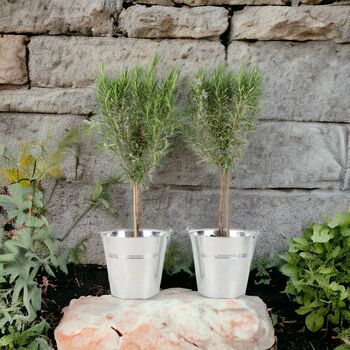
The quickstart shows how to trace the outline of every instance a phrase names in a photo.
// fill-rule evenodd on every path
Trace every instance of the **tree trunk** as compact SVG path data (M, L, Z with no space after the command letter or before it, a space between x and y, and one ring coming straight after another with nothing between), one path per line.
M133 206L134 226L134 237L137 237L139 232L141 216L140 193L141 191L140 186L138 183L134 183L133 186Z
M229 216L230 210L229 199L229 195L230 178L231 176L230 171L226 170L221 170L220 181L220 199L219 222L219 234L220 236L224 236L229 234L229 223L230 221Z

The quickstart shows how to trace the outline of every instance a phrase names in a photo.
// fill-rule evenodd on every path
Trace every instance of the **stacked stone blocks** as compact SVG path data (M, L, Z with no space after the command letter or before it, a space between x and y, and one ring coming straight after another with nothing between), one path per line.
M212 68L225 62L235 70L243 62L259 67L263 73L264 96L257 130L251 134L245 155L234 170L232 203L233 223L236 227L262 230L262 238L257 248L258 254L278 252L286 246L285 236L298 235L311 220L319 220L321 216L350 208L348 141L350 117L350 7L347 1L324 2L316 0L302 0L297 7L283 0L138 0L133 3L118 0L16 1L4 0L1 5L0 28L0 142L16 148L19 143L43 136L53 128L57 137L98 113L94 85L100 63L110 75L134 63L146 63L156 52L160 58L160 71L175 66L181 69L180 105L185 102L187 81L202 67ZM180 137L162 166L153 173L150 191L144 194L144 226L174 229L186 245L186 227L215 226L217 221L218 177L213 170L198 162L195 156L184 144ZM49 207L50 216L57 237L86 207L89 193L96 182L106 180L118 170L114 160L94 148L91 141L86 141L64 164L65 179L59 182ZM128 187L122 183L113 187L111 213L98 209L82 221L66 244L71 245L92 233L84 261L103 264L103 251L97 231L130 225L130 195Z

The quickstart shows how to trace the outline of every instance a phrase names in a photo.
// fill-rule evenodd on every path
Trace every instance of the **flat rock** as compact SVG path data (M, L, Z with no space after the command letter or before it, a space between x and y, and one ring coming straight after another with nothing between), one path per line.
M113 18L122 7L122 1L118 0L81 0L77 1L73 0L46 0L48 1L36 0L27 1L25 0L18 0L14 1L8 0L3 0L1 3L0 32L44 34L75 34L77 33L85 35L113 35Z
M72 114L83 115L87 115L97 111L97 109L94 89L84 88L71 89L57 88L34 88L29 89L25 88L21 89L0 90L0 112L13 112L36 113Z
M0 84L24 84L28 81L26 63L26 45L27 37L22 35L0 35ZM2 17L2 12L0 17Z
M228 65L237 70L242 61L259 68L263 75L263 100L259 117L263 119L278 120L317 121L336 122L349 122L350 118L350 67L350 45L343 45L330 42L326 44L319 42L296 43L288 42L263 42L249 43L235 41L228 46Z
M334 6L322 5L320 6L278 7L274 6L254 7L245 7L243 10L235 12L232 17L230 39L235 40L290 40L297 41L320 40L333 40L339 43L345 43L350 42L350 6Z
M167 39L159 41L147 39L117 38L56 37L42 36L37 36L32 38L29 45L30 57L29 67L31 84L36 87L83 87L90 86L97 80L99 64L103 64L107 75L114 75L122 68L137 63L147 63L154 54L158 53L160 58L159 67L161 73L166 67L180 67L183 78L194 75L201 66L214 66L225 61L225 47L221 43L207 40L192 40L188 39L176 40Z
M207 38L216 38L225 32L228 27L228 11L224 8L210 6L194 8L183 7L179 8L162 6L154 6L148 7L140 5L136 5L128 8L122 11L119 17L119 31L126 33L128 37L139 38L192 38L196 39Z
M178 350L190 350L194 349L209 350L261 350L270 349L275 342L273 326L269 317L266 306L258 297L246 296L236 299L211 299L202 297L196 292L184 289L168 289L161 292L151 300L126 300L116 299L111 296L93 297L82 297L77 300L72 300L70 304L64 311L64 316L55 332L55 339L59 350L151 350L155 349Z

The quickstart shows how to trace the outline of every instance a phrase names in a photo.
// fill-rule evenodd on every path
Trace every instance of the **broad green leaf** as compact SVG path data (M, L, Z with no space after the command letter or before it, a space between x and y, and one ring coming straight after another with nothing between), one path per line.
M306 316L305 322L306 326L311 332L315 332L321 329L324 323L324 317L319 313L320 312L314 311L312 312Z
M350 212L338 212L334 217L328 224L328 225L330 228L334 228L338 226L348 226L350 223Z
M350 344L343 344L338 346L333 350L350 350Z
M317 225L317 223L314 227L313 234L311 238L314 243L325 243L327 242L334 237L334 235L329 228L326 228L321 225Z
M288 264L284 264L280 269L281 272L285 275L289 277L293 277L297 275L298 273L297 267Z
M0 263L9 263L14 262L16 258L14 254L8 253L6 254L0 254Z
M299 307L299 308L295 310L297 314L302 315L308 314L309 312L313 311L314 308L313 308L309 306L303 306Z

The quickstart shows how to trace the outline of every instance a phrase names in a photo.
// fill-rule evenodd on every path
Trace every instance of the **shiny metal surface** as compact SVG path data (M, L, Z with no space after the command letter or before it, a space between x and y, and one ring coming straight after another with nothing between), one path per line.
M189 230L191 241L196 273L197 286L200 294L207 297L218 298L235 298L244 295L246 291L252 258L259 233L255 231L239 230L230 230L229 235L223 237L218 235L218 230L214 229L200 229L198 230Z
M139 230L139 237L133 237L133 230L117 230L101 232L105 254L111 291L112 296L125 299L147 299L152 297L159 292L165 254L167 245L170 235L170 231L155 230L149 229Z

